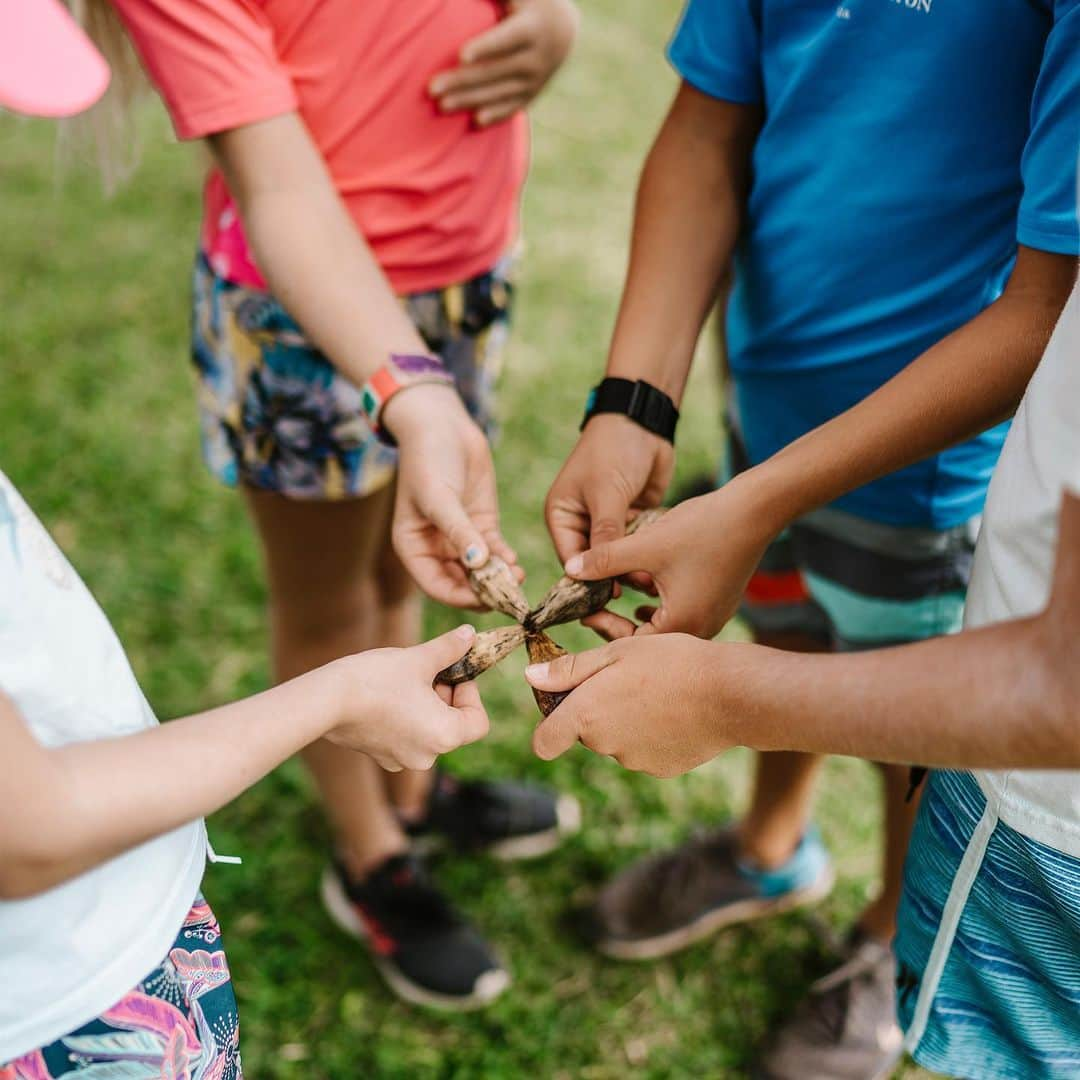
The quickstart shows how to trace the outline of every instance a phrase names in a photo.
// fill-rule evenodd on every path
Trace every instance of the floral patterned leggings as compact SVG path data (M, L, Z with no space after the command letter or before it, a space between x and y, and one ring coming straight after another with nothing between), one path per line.
M0 1080L53 1080L60 1077L88 1075L142 1080L242 1080L237 1007L217 919L200 894L185 919L172 948L160 964L130 992L90 1023L0 1068Z

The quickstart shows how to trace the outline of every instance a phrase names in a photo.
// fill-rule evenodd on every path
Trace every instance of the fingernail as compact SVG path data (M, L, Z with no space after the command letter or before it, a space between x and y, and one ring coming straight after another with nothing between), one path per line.
M544 680L548 676L550 663L545 662L527 666L525 670L525 675L528 680Z
M471 624L463 624L453 631L456 637L465 642L471 642L476 635L477 631Z
M437 96L443 92L446 84L444 79L436 78L429 83L429 90L432 95Z
M565 564L564 569L566 574L573 577L579 575L583 570L583 559L581 555L573 555Z
M480 546L475 544L467 547L464 557L464 561L467 566L471 568L475 568L482 562L482 550Z

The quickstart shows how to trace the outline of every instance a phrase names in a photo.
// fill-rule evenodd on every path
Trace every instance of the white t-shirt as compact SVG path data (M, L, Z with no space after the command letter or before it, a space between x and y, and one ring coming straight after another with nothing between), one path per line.
M973 627L1034 615L1047 603L1056 552L1059 515L1064 492L1080 495L1080 281L1069 300L1018 411L991 482L967 600L966 626ZM1027 836L1080 859L1080 771L977 771L976 777L988 799L997 806L999 819ZM1074 643L1076 662L1080 665L1080 640ZM1074 721L1080 726L1080 707Z
M89 1022L123 996L165 958L198 890L205 864L205 826L199 820L142 845L34 898L0 902L0 1065ZM157 725L107 617L7 478L0 471L0 688L15 702L35 739L47 747L131 734ZM184 776L162 776L162 786L184 784Z

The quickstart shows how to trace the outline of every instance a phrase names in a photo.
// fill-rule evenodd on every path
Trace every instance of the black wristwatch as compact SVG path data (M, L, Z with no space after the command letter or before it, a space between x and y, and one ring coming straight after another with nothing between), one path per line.
M593 416L604 413L615 413L625 415L645 429L673 444L679 412L670 396L643 380L632 380L620 378L606 378L590 391L581 425L582 430Z

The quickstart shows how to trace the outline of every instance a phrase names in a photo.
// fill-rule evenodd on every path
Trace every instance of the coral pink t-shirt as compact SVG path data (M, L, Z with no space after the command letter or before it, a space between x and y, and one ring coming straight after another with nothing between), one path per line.
M180 139L195 139L297 110L308 128L347 207L398 294L428 290L463 281L492 267L516 237L519 196L527 168L527 125L523 114L487 129L476 129L468 113L442 115L426 89L433 74L456 65L461 44L497 23L502 9L499 0L112 0L163 99ZM259 287L265 284L249 252L237 211L220 172L212 170L206 183L202 247L216 269L230 280Z

